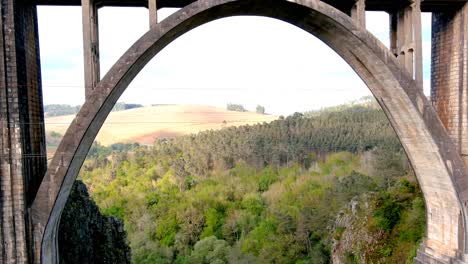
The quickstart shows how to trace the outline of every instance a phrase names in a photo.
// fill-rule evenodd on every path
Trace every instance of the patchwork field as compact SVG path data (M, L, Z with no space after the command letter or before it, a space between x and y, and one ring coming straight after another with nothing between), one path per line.
M279 117L272 115L264 115L251 112L242 112L228 111L222 108L209 106L187 105L162 105L158 106L145 107L116 112L111 113L98 135L96 140L103 145L109 145L120 142L136 142L147 145L152 144L156 138L164 138L200 132L206 130L217 130L226 127L260 123L263 122L271 122ZM74 118L74 115L63 116L46 118L46 130L48 133L55 132L63 135Z

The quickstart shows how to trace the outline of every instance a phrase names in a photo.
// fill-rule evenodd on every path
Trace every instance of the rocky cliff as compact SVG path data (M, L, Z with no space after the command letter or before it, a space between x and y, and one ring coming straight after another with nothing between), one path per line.
M349 204L347 209L338 214L335 224L335 234L332 243L332 261L334 264L361 263L369 263L372 257L377 254L382 245L379 243L386 239L386 233L380 229L369 230L369 226L372 216L372 211L375 210L371 202L373 198L372 195L362 195L364 196L354 198Z
M80 264L131 263L131 259L130 248L127 243L127 238L123 223L120 219L113 217L107 217L102 215L95 203L91 200L86 187L81 181L76 181L63 213L61 220L59 234L59 241L60 263L69 264Z
M331 245L331 256L333 264L364 264L368 263L397 264L405 264L412 263L418 248L425 234L425 209L423 197L416 183L403 179L386 191L371 192L354 197L349 203L347 208L341 211L337 216L332 229L334 234Z

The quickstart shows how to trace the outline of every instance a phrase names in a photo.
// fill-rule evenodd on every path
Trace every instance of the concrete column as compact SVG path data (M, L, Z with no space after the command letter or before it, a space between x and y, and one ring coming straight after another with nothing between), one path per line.
M401 9L390 13L390 48L392 52L399 60L402 66L404 66L422 88L423 82L423 73L422 50L422 33L420 0L412 0L411 4Z
M414 73L416 82L423 87L423 56L422 33L421 10L421 0L414 0L410 6L411 10L412 18L413 32L414 50L413 57L414 55Z
M389 17L390 21L389 20L390 30L390 50L397 58L399 55L397 40L397 34L398 16L396 12L392 12L394 13L389 13Z
M432 55L431 78L431 99L440 119L458 148L468 169L468 3L462 9L444 12L434 12L432 18Z
M157 13L157 0L148 0L149 18L150 27L151 29L156 26L158 22Z
M85 92L86 100L87 100L100 80L100 70L99 47L98 15L98 10L94 0L82 0L82 12L83 34L84 62Z
M354 0L356 1L354 5L351 10L351 16L356 22L356 23L364 28L366 27L365 7L365 0Z

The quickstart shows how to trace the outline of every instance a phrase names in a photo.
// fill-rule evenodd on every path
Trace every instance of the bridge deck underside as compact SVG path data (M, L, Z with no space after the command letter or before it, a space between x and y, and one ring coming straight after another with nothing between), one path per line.
M456 9L462 6L468 0L426 0L421 2L421 8L423 12L428 12L441 11L449 9ZM402 6L407 4L409 0L366 0L366 10L371 11L390 11L398 9ZM96 2L99 7L108 6L117 6L140 7L147 7L148 0L97 0ZM50 5L73 6L81 5L81 0L29 0L33 3L40 5ZM181 8L196 0L157 0L158 8L167 8L165 7ZM323 0L339 9L346 10L354 4L355 0Z

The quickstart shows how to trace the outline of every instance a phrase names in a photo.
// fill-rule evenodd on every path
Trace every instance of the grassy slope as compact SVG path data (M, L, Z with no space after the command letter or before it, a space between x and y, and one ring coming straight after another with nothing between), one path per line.
M255 124L261 122L269 122L277 119L277 116L269 115L263 115L251 112L233 112L220 108L208 106L186 105L164 105L158 106L146 107L111 113L97 137L97 141L104 145L108 145L120 142L137 142L141 144L152 144L156 137L173 137L179 135L189 134L211 129L215 130L230 126L236 126L248 124ZM48 132L55 131L63 135L74 117L73 115L46 118L46 129Z

